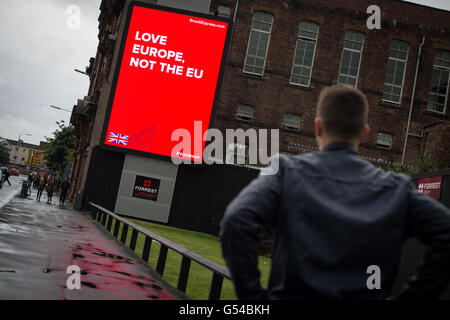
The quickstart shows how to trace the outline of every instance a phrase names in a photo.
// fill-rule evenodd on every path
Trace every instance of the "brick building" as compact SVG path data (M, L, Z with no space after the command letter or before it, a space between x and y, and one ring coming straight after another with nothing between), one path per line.
M360 155L378 165L387 166L403 161L406 165L415 166L421 154L428 153L432 155L434 166L441 169L450 167L449 79L450 75L450 12L397 0L361 1L326 0L240 0L212 0L210 13L236 18L214 127L223 130L229 128L269 128L280 129L280 152L295 154L315 151L314 126L315 106L320 91L326 86L338 83L356 86L367 95L370 105L370 135L361 146ZM73 172L72 196L85 182L92 148L99 145L119 45L123 31L128 0L102 0L99 21L99 43L97 56L91 59L87 72L92 77L88 95L74 107L71 121L76 127L78 137ZM368 17L367 8L374 3L381 8L381 30L369 30L366 25ZM243 150L246 146L236 146L228 150Z

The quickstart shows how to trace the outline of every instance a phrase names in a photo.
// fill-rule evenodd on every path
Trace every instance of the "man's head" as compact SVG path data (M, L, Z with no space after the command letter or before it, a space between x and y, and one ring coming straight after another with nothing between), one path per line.
M338 85L334 85L325 89L321 92L317 106L317 115L315 121L315 126L316 138L319 145L319 149L323 149L327 145L331 143L349 143L358 147L359 143L366 137L369 131L369 127L367 123L369 109L367 100L364 94L358 89L351 87Z

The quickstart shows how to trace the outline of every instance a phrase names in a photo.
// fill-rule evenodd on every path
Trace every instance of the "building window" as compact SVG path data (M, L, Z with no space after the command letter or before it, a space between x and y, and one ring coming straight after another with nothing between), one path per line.
M309 87L313 65L317 39L318 37L319 25L314 23L304 21L300 23L293 64L290 83Z
M219 5L217 10L218 16L225 17L227 18L230 17L230 8L226 6L220 5Z
M427 109L433 111L444 113L447 101L450 76L450 52L444 51L437 51L435 55L433 67L430 92L427 105Z
M17 152L19 149L18 147L15 148Z
M245 105L239 105L238 108L237 115L236 113L236 118L239 120L249 121L253 121L254 117L254 107Z
M386 133L379 133L377 137L377 147L380 147L390 149L392 146L392 134Z
M248 160L249 156L248 153L249 151L247 146L242 144L234 143L230 143L228 146L226 156L226 163L229 164L238 164L243 165L248 164Z
M402 95L404 81L409 45L402 41L395 40L391 42L388 62L384 86L383 97L383 101L396 104L400 104Z
M358 32L354 31L347 31L345 35L344 47L343 50L341 63L338 80L338 83L351 86L356 87L358 78L363 46L365 37L363 33Z
M289 113L285 115L284 124L284 128L290 130L299 131L300 129L300 125L301 119L299 115Z
M255 12L253 18L250 36L248 45L244 68L245 73L253 74L263 76L264 70L272 25L273 21L273 16L269 14L262 12Z
M17 158L17 156L14 156L14 160L18 159Z

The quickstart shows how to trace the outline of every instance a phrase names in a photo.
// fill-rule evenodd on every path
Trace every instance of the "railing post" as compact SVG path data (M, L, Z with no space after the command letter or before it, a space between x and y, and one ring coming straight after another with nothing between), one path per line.
M123 225L121 237L121 242L125 244L126 242L128 230L128 225L124 223Z
M214 272L213 275L210 290L209 296L208 300L220 300L221 290L222 290L223 278L222 276Z
M106 220L109 215L105 213L104 212L101 220L101 224L104 226L106 226Z
M107 229L109 233L111 230L113 217L110 215L109 216L108 222L107 225Z
M101 220L102 215L104 215L103 211L99 211L96 218L98 219L96 219L99 223Z
M152 238L148 237L150 236L145 236L145 241L143 250L142 255L142 259L146 262L148 262L149 258L152 241Z
M120 221L116 219L114 228L114 232L113 233L114 237L118 238L119 230L121 222Z
M183 256L179 275L177 288L182 292L186 292L187 285L190 268L191 261L190 258Z
M160 251L157 265L156 270L162 277L164 270L167 256L168 248L168 247L161 243Z
M136 247L137 239L138 235L138 231L134 229L133 228L130 244L130 249L134 251Z

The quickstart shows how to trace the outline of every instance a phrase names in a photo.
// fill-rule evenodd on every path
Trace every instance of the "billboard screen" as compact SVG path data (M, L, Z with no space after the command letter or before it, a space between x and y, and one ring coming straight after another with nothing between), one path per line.
M187 129L192 137L191 146L194 146L194 122L198 134L199 122L203 132L213 126L214 117L231 29L231 23L229 19L136 2L131 2L120 48L102 139L102 146L107 149L166 158L172 156L198 162L202 161L204 141L201 148L191 148L192 152L172 154L172 150L180 141L172 141L172 133L177 129Z

